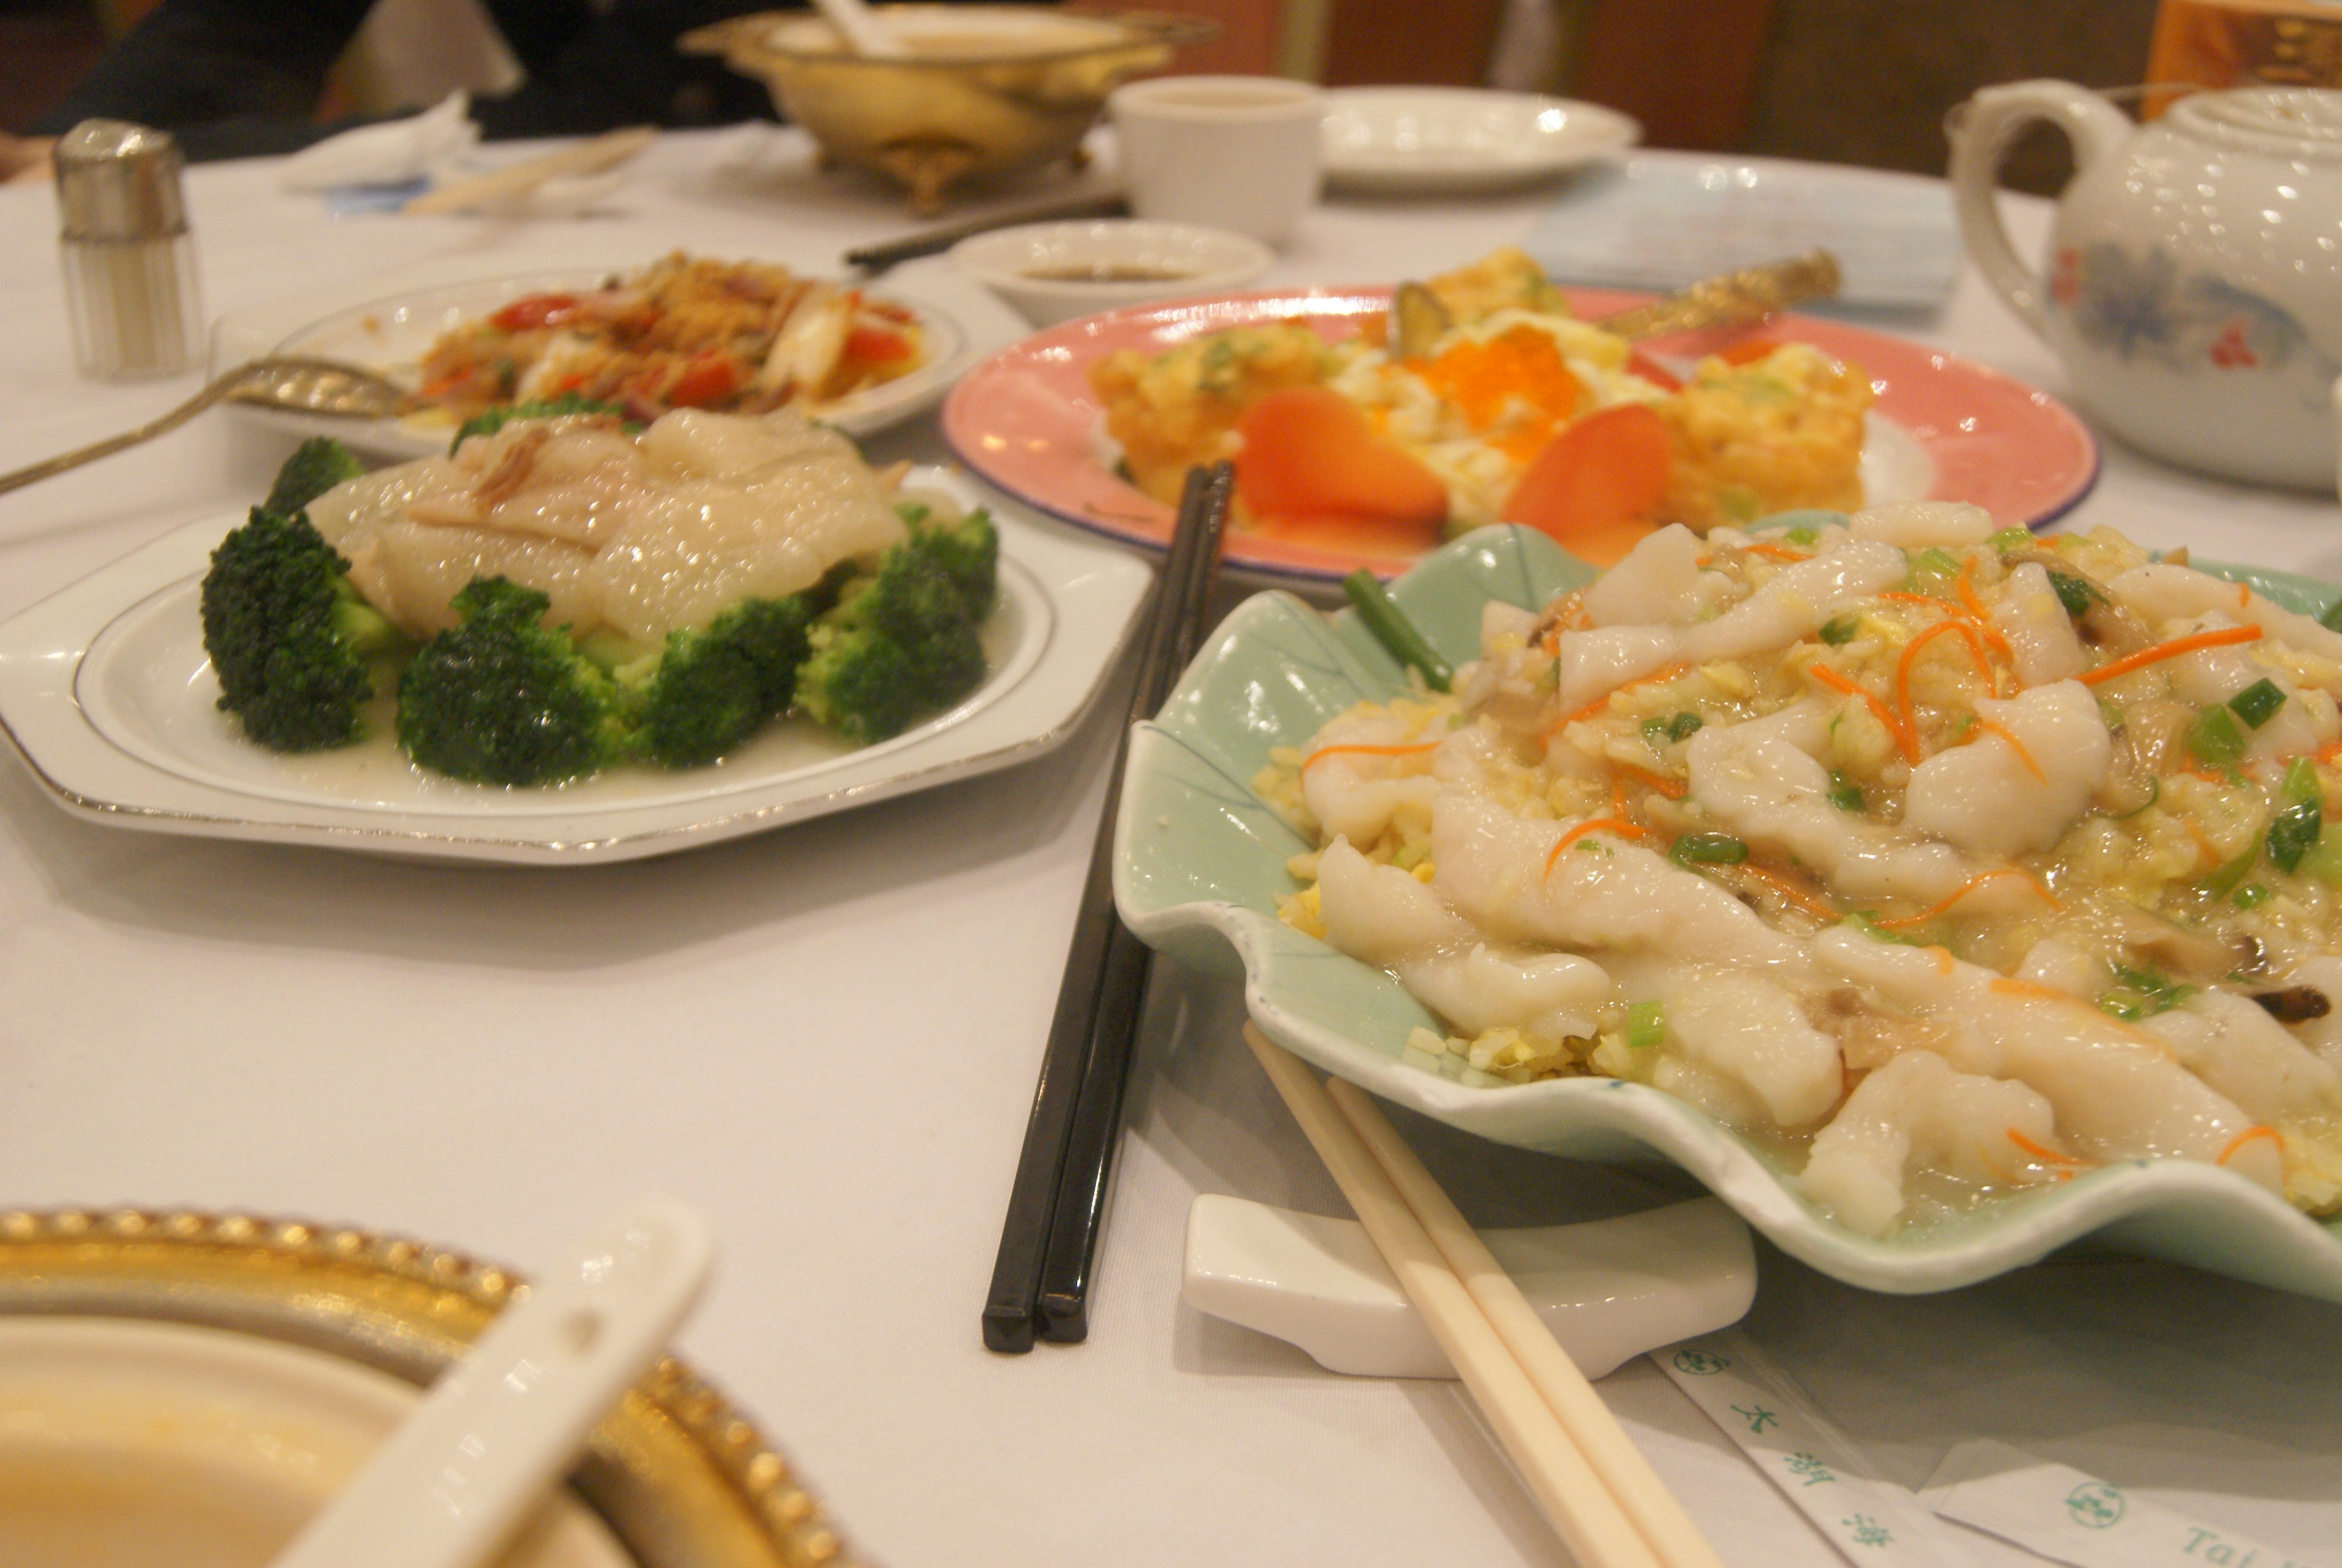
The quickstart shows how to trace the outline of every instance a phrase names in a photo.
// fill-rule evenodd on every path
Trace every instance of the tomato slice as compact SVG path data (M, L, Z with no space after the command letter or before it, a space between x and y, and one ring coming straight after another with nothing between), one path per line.
M1642 404L1620 404L1599 411L1563 430L1527 466L1502 510L1502 519L1546 532L1566 548L1595 564L1613 564L1651 529L1651 520L1666 494L1673 458L1673 440L1663 417Z
M1752 338L1731 345L1717 352L1715 356L1732 365L1742 366L1760 361L1767 357L1783 345L1776 341L1760 338Z
M1361 409L1339 394L1321 386L1296 386L1270 393L1248 407L1236 424L1243 444L1234 460L1236 492L1255 515L1270 518L1356 519L1436 525L1449 510L1446 488L1422 463L1376 433Z
M856 325L848 332L843 350L846 358L866 364L882 365L897 363L913 355L916 346L907 335L882 328Z
M712 350L696 356L666 391L665 401L673 407L705 407L736 392L745 380L744 366L736 356L719 350Z
M493 325L506 332L517 333L555 325L575 311L581 301L576 295L554 293L524 296L494 312L488 318Z

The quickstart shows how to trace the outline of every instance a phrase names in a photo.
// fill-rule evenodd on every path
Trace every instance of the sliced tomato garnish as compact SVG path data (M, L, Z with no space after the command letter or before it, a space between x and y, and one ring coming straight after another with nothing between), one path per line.
M1667 490L1673 457L1672 438L1663 417L1641 404L1621 404L1599 411L1565 429L1528 464L1501 512L1504 520L1546 532L1570 551L1596 564L1612 564L1652 529L1652 520Z
M516 333L555 325L576 312L581 301L575 295L556 293L528 295L512 302L487 317L492 325L506 332Z
M1783 345L1777 341L1760 338L1753 338L1737 343L1719 351L1715 356L1732 365L1742 366L1760 361L1769 356Z
M1402 448L1377 434L1356 404L1326 387L1300 385L1269 393L1243 413L1236 427L1244 443L1234 460L1237 494L1256 516L1292 518L1355 518L1435 526L1449 510L1446 488L1430 470Z
M1628 372L1668 392L1680 391L1683 385L1681 379L1662 365L1639 350L1631 350L1625 365Z
M739 358L724 351L711 350L696 356L665 392L665 401L673 407L704 407L719 401L737 390L746 381L746 369Z
M844 346L844 357L866 364L878 365L894 364L911 357L915 352L915 345L907 335L878 327L857 325L849 330Z

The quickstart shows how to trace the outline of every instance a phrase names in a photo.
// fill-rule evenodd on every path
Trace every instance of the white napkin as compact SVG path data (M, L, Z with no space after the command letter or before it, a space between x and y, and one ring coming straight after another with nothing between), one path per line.
M475 147L481 137L480 128L467 117L467 94L456 91L429 110L404 119L361 127L322 141L289 157L279 175L284 188L298 191L322 191L351 185L395 185L420 180Z

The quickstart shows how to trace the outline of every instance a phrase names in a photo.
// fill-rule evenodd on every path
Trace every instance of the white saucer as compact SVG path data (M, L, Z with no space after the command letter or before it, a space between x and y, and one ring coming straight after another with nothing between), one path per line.
M1359 87L1328 91L1323 145L1323 169L1327 184L1336 190L1372 195L1435 195L1492 192L1530 184L1622 154L1640 142L1643 127L1630 116L1594 104L1535 95L1465 88Z

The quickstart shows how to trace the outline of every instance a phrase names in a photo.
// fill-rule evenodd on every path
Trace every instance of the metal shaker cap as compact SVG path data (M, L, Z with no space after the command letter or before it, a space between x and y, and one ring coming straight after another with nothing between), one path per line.
M123 121L91 119L78 124L58 142L54 157L63 235L67 240L141 240L165 238L185 233L187 227L180 176L184 158L169 134Z

